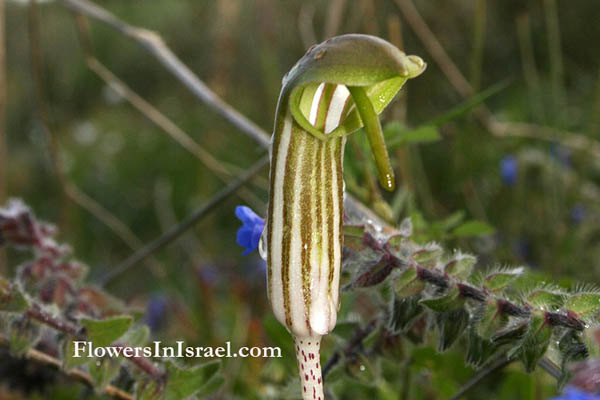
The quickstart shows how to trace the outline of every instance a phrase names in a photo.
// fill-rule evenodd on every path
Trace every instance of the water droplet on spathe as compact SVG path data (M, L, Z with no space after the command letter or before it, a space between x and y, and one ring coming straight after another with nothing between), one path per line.
M267 241L266 233L267 229L264 229L259 242L258 249L259 254L261 258L265 261L267 261L267 255L268 255L266 243Z

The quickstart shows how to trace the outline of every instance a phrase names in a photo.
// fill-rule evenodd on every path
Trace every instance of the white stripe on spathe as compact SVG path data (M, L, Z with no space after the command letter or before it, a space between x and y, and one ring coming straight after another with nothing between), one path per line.
M302 222L303 212L301 197L303 184L302 165L304 163L303 156L307 144L308 138L306 134L302 134L299 138L295 138L297 146L294 151L298 153L298 158L295 166L293 182L293 191L292 220L290 228L291 230L291 242L289 256L289 288L288 293L292 326L290 327L297 336L309 336L308 328L305 323L306 310L303 293L302 247L308 245L302 243L301 226Z
M350 94L346 86L342 85L337 85L332 98L327 115L324 132L328 134L338 127L341 122L342 113L345 107Z
M339 283L341 264L341 246L342 244L339 239L341 234L340 230L341 218L343 218L343 209L340 209L340 204L342 199L339 198L339 187L344 185L342 171L339 171L340 181L338 181L338 175L334 173L332 178L333 202L333 214L334 218L333 225L333 239L334 253L333 262L335 266L331 290L331 298L329 304L332 316L330 323L330 329L336 326L337 311L339 307ZM338 161L335 156L335 147L332 146L332 150L331 162L333 163L332 167L332 171L336 171L338 167L336 164ZM342 148L341 152L343 153L343 147L345 138L342 138Z
M325 83L321 83L317 88L314 95L309 115L309 120L310 124L315 125L318 114L320 103L325 85Z
M320 227L315 225L315 231L320 230L320 243L321 249L317 249L317 245L313 245L315 259L313 263L311 271L315 289L312 292L309 322L312 330L321 335L326 334L329 330L329 325L330 317L328 311L328 281L329 269L333 267L329 263L329 227L327 221L327 195L326 191L328 186L324 184L326 177L325 163L329 146L323 146L319 163L320 164L321 186L317 187L320 204L321 213L323 219ZM313 235L313 240L317 240L317 235ZM318 258L319 252L322 257Z
M270 299L275 316L281 321L285 321L285 313L283 297L282 264L281 263L282 257L283 233L283 214L284 210L283 203L283 184L285 171L288 155L293 124L291 114L288 113L284 120L279 146L276 150L278 155L274 181L273 214L272 228L273 230L271 243L267 243L271 248L271 253L272 257L268 261L271 266L271 277L272 281L269 285L273 290L269 293Z
M333 172L332 181L333 201L332 208L334 225L330 227L324 222L319 228L322 239L321 244L321 259L317 262L312 261L312 281L315 287L311 292L310 323L312 330L321 335L327 334L335 325L339 300L337 279L339 279L340 259L341 254L339 240L339 218L338 188L337 175ZM339 126L343 112L350 94L347 88L342 85L336 85L327 111L324 132L329 133ZM336 171L337 165L335 154L336 146L329 144L323 150L321 162L321 182L325 182L327 171ZM326 186L322 184L322 187L316 189L320 191L321 208L325 213L327 197ZM332 267L334 271L334 277L331 290L329 290L329 272ZM334 237L333 244L333 249L329 249L329 243L327 239L331 233ZM329 265L329 251L334 251L333 265ZM331 160L331 168L325 168L325 159ZM314 102L320 102L321 98L314 97Z
M330 289L331 293L331 298L329 303L331 316L329 330L331 330L335 327L337 318L337 312L339 308L339 285L341 265L342 250L341 248L342 244L339 239L340 235L341 218L343 218L343 209L340 211L340 203L343 203L343 199L339 199L339 192L338 188L341 184L343 195L345 192L345 183L343 179L343 172L339 170L339 174L341 182L337 181L337 174L333 179L334 207L333 216L334 214L333 233L334 239L333 243L334 247L334 274ZM341 124L343 116L343 112L350 98L350 93L345 85L338 85L335 92L326 126L326 132L331 132ZM340 167L343 165L343 161L346 137L341 139L341 148L339 158ZM337 167L334 163L338 162L334 154L332 154L333 171L336 171ZM332 152L336 151L332 146Z

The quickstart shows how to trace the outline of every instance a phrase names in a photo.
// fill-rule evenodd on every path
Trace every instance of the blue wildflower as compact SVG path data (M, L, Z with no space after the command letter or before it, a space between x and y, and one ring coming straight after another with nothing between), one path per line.
M585 217L585 207L583 204L577 203L570 209L569 214L570 219L573 224L576 225L580 224L584 219Z
M500 162L500 174L503 181L507 186L513 186L516 184L518 173L518 163L516 158L512 155L508 155L503 158Z
M237 243L241 246L246 248L242 255L246 255L257 249L264 227L264 219L260 217L248 207L244 206L237 206L235 212L236 216L242 221L243 225L237 232Z
M145 322L153 332L158 330L165 323L166 317L169 302L166 296L159 294L151 297L147 305L146 315Z
M218 275L217 269L215 265L211 264L200 265L197 270L198 276L202 283L209 285L214 285L217 279Z
M531 258L531 244L528 238L524 236L520 236L517 240L513 242L513 249L516 254L521 258L527 261Z
M569 386L562 395L561 397L556 397L551 400L600 400L600 396L587 392L581 390L571 386Z
M550 152L551 156L563 165L567 167L571 166L571 150L558 143L553 143L550 147Z

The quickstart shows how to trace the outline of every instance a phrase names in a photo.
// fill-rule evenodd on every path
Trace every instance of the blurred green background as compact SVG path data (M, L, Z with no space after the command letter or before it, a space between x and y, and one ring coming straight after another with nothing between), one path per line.
M420 241L432 240L479 255L480 267L498 264L525 265L543 276L568 285L576 281L600 283L600 69L598 3L594 0L571 2L554 0L494 1L477 0L415 1L416 8L433 33L425 38L438 41L471 87L471 94L455 90L448 66L440 66L412 27L419 23L404 0L293 1L261 0L104 0L96 2L127 22L158 32L174 53L227 102L270 133L282 77L310 45L334 34L357 32L381 36L429 63L425 74L407 84L399 100L382 117L390 139L405 143L392 151L400 188L392 195L378 190L363 135L352 135L346 155L346 189L395 224L410 215ZM38 4L38 25L26 1L6 2L7 109L5 127L6 157L0 164L7 178L6 196L23 198L41 219L57 223L62 241L72 244L76 256L90 265L90 281L97 280L133 252L129 246L103 223L69 199L61 189L40 118L31 49L39 45L43 103L53 135L58 138L60 161L69 180L108 210L144 242L148 242L209 200L225 183L132 106L87 67L73 16L59 1ZM272 317L266 300L264 265L256 253L243 258L234 238L238 224L233 207L247 203L264 216L268 173L266 169L242 194L225 202L174 244L154 255L155 269L142 262L108 286L110 292L144 311L156 339L217 346L229 340L238 345L278 344L291 355L291 342ZM89 21L93 54L120 79L179 126L235 176L265 154L262 148L206 107L139 45L98 22ZM472 374L457 349L440 356L427 347L412 353L410 368L396 364L398 376L412 370L413 399L449 398ZM295 378L294 356L281 360L225 360L228 383L222 398L281 398L277 391ZM472 393L470 398L542 399L554 392L554 383L542 371L529 378L517 365ZM360 398L348 393L398 399L402 391L391 377L374 386L358 371L359 379L340 390L340 398ZM407 138L422 126L433 137L429 143L416 143ZM9 273L21 260L17 253L8 252ZM337 345L333 338L324 344L324 360ZM360 294L341 299L345 305L360 303ZM39 43L32 42L32 29L39 26ZM352 312L343 305L342 316Z

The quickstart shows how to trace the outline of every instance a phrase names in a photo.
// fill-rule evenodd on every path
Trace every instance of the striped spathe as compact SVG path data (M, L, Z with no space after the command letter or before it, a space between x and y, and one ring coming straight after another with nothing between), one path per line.
M341 267L343 208L343 185L342 166L344 137L332 137L322 141L306 131L295 122L288 110L281 110L272 144L269 204L266 235L268 269L267 273L269 298L276 317L295 336L300 338L317 337L327 334L335 326L337 311L339 307L339 276ZM347 113L350 105L348 89L342 85L320 83L314 93L310 108L309 120L312 125L326 133L333 131Z

